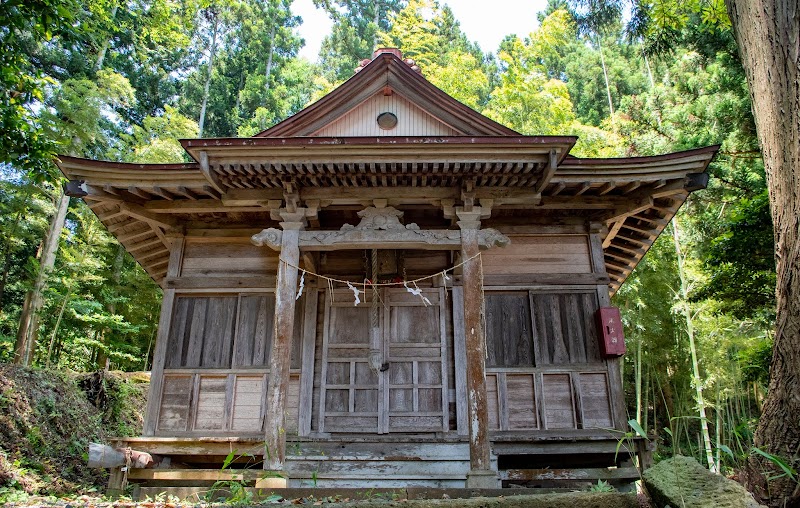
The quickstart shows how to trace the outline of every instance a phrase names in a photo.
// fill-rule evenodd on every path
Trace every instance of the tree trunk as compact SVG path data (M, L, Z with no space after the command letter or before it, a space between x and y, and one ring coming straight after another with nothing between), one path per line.
M610 111L610 116L612 127L612 129L615 129L614 111L611 92L610 87L607 70L604 59L603 50L601 41L601 37L598 33L597 37L598 49L600 57L606 87L607 95L608 102Z
M30 365L35 351L39 328L38 315L44 303L43 294L49 273L54 267L60 235L64 224L69 203L69 197L62 190L56 210L51 220L49 230L44 242L40 259L39 268L33 288L26 294L16 341L15 354L15 363L26 366Z
M800 32L800 6L796 0L725 0L748 81L759 142L762 149L775 235L777 284L776 291L776 306L777 316L769 387L754 439L754 445L787 461L797 471L800 467L800 330L800 176L798 172L800 161ZM772 462L752 453L747 466L746 482L758 499L766 501L772 506L800 506L800 484L780 473Z
M212 38L209 50L209 54L208 71L204 87L203 97L200 114L198 122L199 129L198 138L203 137L204 126L208 100L210 91L210 84L212 77L214 60L216 51L219 22L219 15L218 13L214 15L212 34Z
M272 70L273 64L274 43L275 39L275 25L277 22L277 20L273 20L270 32L270 39L268 52L268 56L266 64L265 77L265 92L269 92L270 88L270 78ZM265 95L265 107L268 103L267 97Z
M108 49L110 45L110 39L104 41L98 55L95 65L95 71L99 71L103 68L104 60ZM110 18L112 22L115 20L118 9L118 5L114 5L110 13Z

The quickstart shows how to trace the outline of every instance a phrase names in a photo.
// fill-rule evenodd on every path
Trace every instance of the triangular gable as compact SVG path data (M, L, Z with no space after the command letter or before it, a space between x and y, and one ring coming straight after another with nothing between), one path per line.
M312 137L373 136L454 136L465 134L455 129L418 107L410 100L397 93L387 93L379 92L334 121L311 133ZM376 120L382 113L392 113L397 120L396 126L390 129L381 128Z
M260 133L254 137L287 137L318 136L335 123L341 123L348 115L351 120L361 113L366 114L372 101L379 102L381 97L391 97L397 94L411 105L412 118L419 120L426 119L429 125L441 129L447 126L453 133L426 134L423 129L407 135L417 135L518 136L518 133L480 114L459 102L433 85L396 55L397 50L379 50L374 59L350 79L320 100L291 117ZM396 128L386 134L392 136L399 135ZM398 126L409 123L398 117ZM364 131L366 123L362 123L362 127L351 132ZM336 134L341 137L351 134Z

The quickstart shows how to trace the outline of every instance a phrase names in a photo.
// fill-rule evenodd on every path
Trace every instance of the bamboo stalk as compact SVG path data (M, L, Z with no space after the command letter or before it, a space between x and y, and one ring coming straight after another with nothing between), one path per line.
M678 271L680 282L681 310L685 318L692 362L693 383L695 387L697 408L700 418L702 437L706 459L709 469L713 472L718 472L714 461L706 413L706 406L702 390L702 382L700 377L699 366L694 330L693 320L688 305L688 286L684 266L684 258L681 248L677 223L674 217L671 222L678 267Z

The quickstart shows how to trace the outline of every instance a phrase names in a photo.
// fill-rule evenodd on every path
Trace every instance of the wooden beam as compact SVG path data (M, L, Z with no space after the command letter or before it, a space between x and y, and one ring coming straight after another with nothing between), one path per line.
M214 172L210 168L208 155L206 151L204 150L199 152L199 160L201 172L208 181L211 187L222 194L224 194L224 188Z
M601 186L601 187L598 192L598 196L602 196L608 193L617 187L615 182L608 182Z
M140 198L148 201L152 199L152 195L136 186L129 186L127 190L130 193Z
M158 196L168 201L172 201L176 198L172 193L163 188L159 186L152 186L152 192Z
M617 221L623 221L628 217L640 213L653 207L653 198L650 196L644 196L644 197L630 203L626 206L621 206L614 209L612 217L606 219L606 222Z
M586 182L582 182L580 186L574 195L576 196L580 196L581 195L591 188L591 183L587 181Z
M276 280L275 276L252 276L240 277L236 276L218 277L196 276L198 277L169 277L164 282L164 287L172 289L227 289L274 288Z
M128 203L120 204L120 210L124 210L130 217L146 222L152 226L155 226L161 228L170 228L174 227L179 223L176 219L156 214L138 205Z
M509 469L501 472L501 479L506 480L531 481L590 481L595 483L599 480L609 481L618 480L636 480L640 479L640 473L638 468L634 467L623 467L615 468L593 468L571 469Z
M558 164L558 151L554 148L550 150L548 157L548 163L543 173L534 188L534 194L541 194L544 189L549 183L556 171Z
M119 242L124 243L138 238L152 234L152 230L148 227L141 231L136 231L119 235L116 237Z
M186 214L193 213L221 213L256 212L261 213L269 210L265 207L256 205L236 206L230 206L215 199L199 199L194 201L190 200L164 201L162 200L148 202L143 207L150 212L163 214L174 213Z
M625 221L623 217L622 219L617 220L609 230L604 240L602 245L604 249L609 247L611 243L621 228Z

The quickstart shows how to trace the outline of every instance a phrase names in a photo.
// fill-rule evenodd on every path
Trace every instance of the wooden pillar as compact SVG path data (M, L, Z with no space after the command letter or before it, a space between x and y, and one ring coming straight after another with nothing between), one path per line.
M299 234L304 226L305 209L297 209L296 212L279 212L284 221L280 223L282 230L280 259L276 287L276 296L273 341L270 359L270 371L267 397L264 468L271 471L282 472L284 467L286 446L285 423L285 408L290 375L291 343L293 337L299 260ZM286 478L272 478L269 487L286 487Z
M166 358L168 342L174 304L176 299L176 290L164 288L163 295L151 370L150 384L144 421L143 436L154 436L157 430L161 402L165 362ZM172 233L166 237L171 240L167 278L173 278L180 277L181 273L185 243L185 238L182 234Z
M488 415L485 373L486 344L482 320L483 306L482 293L483 287L481 261L478 240L481 210L474 206L472 211L457 210L458 224L461 229L463 276L464 335L467 364L466 369L470 466L466 484L466 488L498 488L498 475L491 468L490 445L488 435Z

